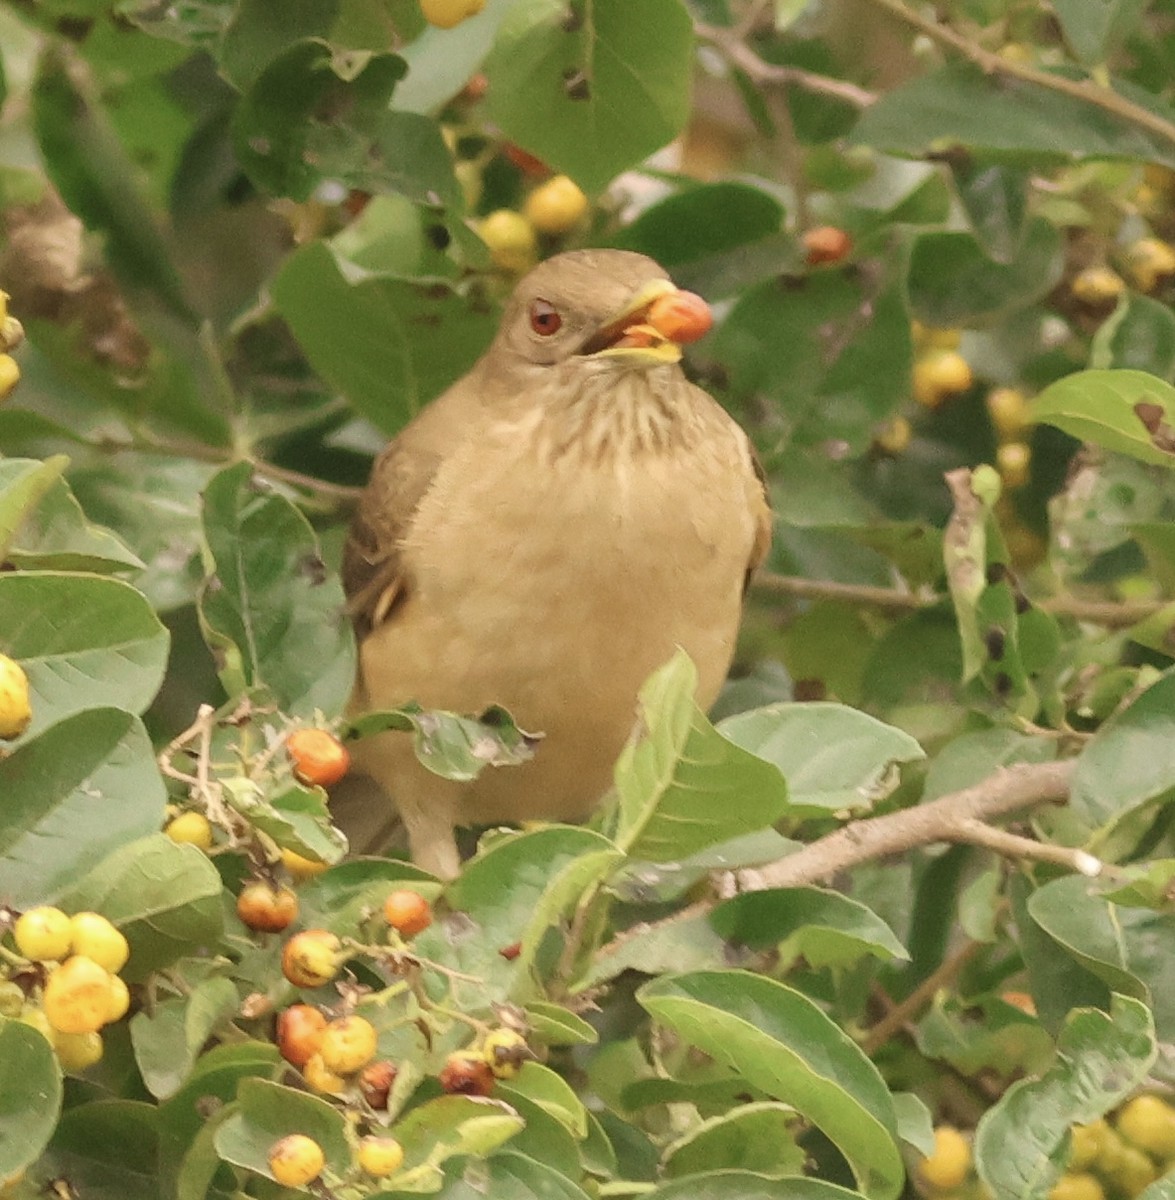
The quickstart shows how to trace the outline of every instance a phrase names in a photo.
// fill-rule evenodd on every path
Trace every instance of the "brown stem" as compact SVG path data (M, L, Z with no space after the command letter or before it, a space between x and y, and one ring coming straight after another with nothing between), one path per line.
M1102 874L1107 867L1101 860L1083 850L1036 841L984 823L974 819L967 818L960 821L950 840L982 847L1009 858L1052 863L1092 878Z

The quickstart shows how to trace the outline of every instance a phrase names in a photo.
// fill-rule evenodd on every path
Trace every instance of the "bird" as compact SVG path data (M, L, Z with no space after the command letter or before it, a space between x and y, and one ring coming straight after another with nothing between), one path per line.
M664 269L645 255L617 249L581 249L553 255L515 285L492 343L470 371L420 411L379 453L349 528L341 575L358 642L357 676L348 711L353 715L414 704L470 715L503 705L522 729L542 735L532 759L518 766L486 767L472 783L444 779L419 764L410 735L385 731L354 743L354 767L375 782L383 798L350 823L338 819L356 849L374 851L398 815L414 862L445 881L460 872L456 828L543 820L576 821L587 817L610 789L614 762L635 730L638 691L648 675L683 648L697 666L697 702L706 709L718 695L732 661L747 581L770 547L771 515L766 483L748 436L718 402L683 374L681 341L647 323L658 298L680 294Z

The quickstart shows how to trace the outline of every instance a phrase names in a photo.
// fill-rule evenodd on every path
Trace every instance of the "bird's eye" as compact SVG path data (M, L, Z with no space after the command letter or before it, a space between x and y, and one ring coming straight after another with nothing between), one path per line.
M558 332L562 325L562 317L558 310L546 300L540 298L532 301L529 312L531 328L539 335L545 337L550 336Z

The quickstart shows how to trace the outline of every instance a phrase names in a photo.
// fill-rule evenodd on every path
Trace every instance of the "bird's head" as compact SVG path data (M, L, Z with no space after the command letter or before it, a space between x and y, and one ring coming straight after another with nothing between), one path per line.
M581 362L586 370L644 370L678 363L682 355L681 345L702 335L709 326L709 310L699 298L679 291L662 268L650 258L627 250L575 250L549 258L527 274L517 285L508 306L494 347L526 370ZM687 330L679 321L658 319L673 298L687 297L697 319Z

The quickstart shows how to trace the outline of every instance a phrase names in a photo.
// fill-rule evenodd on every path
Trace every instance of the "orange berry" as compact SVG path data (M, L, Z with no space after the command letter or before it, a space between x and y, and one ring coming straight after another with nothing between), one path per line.
M325 1165L325 1155L320 1145L311 1138L300 1134L291 1134L272 1144L267 1156L271 1173L276 1181L286 1187L303 1187L318 1177Z
M396 889L388 895L384 903L384 914L388 924L406 938L411 938L429 926L432 921L432 911L429 902L417 893L408 889Z
M495 1078L483 1055L472 1051L458 1051L449 1055L438 1077L439 1084L446 1093L488 1097L494 1088Z
M360 1070L374 1059L378 1043L378 1036L373 1026L363 1017L352 1015L331 1021L323 1031L319 1053L326 1069L338 1075L350 1075Z
M658 297L649 308L647 320L658 332L675 343L686 344L696 341L705 335L712 326L713 319L709 304L701 297L688 291L674 291Z
M513 143L506 143L503 147L503 152L507 159L517 167L523 174L532 178L542 179L551 174L551 170L545 162Z
M334 978L340 965L342 948L340 938L325 930L315 929L301 932L292 937L282 951L282 968L285 978L295 986L303 988L316 988L324 985Z
M484 8L486 0L420 0L421 11L426 21L434 26L445 29L452 28L478 13Z
M297 918L299 907L296 895L290 888L277 887L265 881L257 880L246 885L238 896L236 910L241 921L251 929L267 932L279 932L285 929Z
M350 754L344 745L330 731L313 728L302 728L291 733L286 740L286 749L292 761L295 776L305 785L328 787L340 781L350 768Z
M110 973L96 962L86 956L74 955L51 973L44 987L42 1003L45 1015L53 1029L61 1033L78 1033L95 1032L108 1022L111 1001Z
M842 260L850 254L853 246L852 239L846 231L836 226L820 226L805 231L801 239L805 250L805 257L808 265L819 265L836 263Z
M398 1072L394 1064L388 1060L379 1060L364 1067L359 1076L359 1088L364 1099L369 1106L377 1111L386 1109L389 1094Z
M327 1021L322 1012L310 1005L296 1004L284 1010L277 1019L276 1040L280 1052L287 1061L296 1066L304 1066L314 1054L318 1053Z

